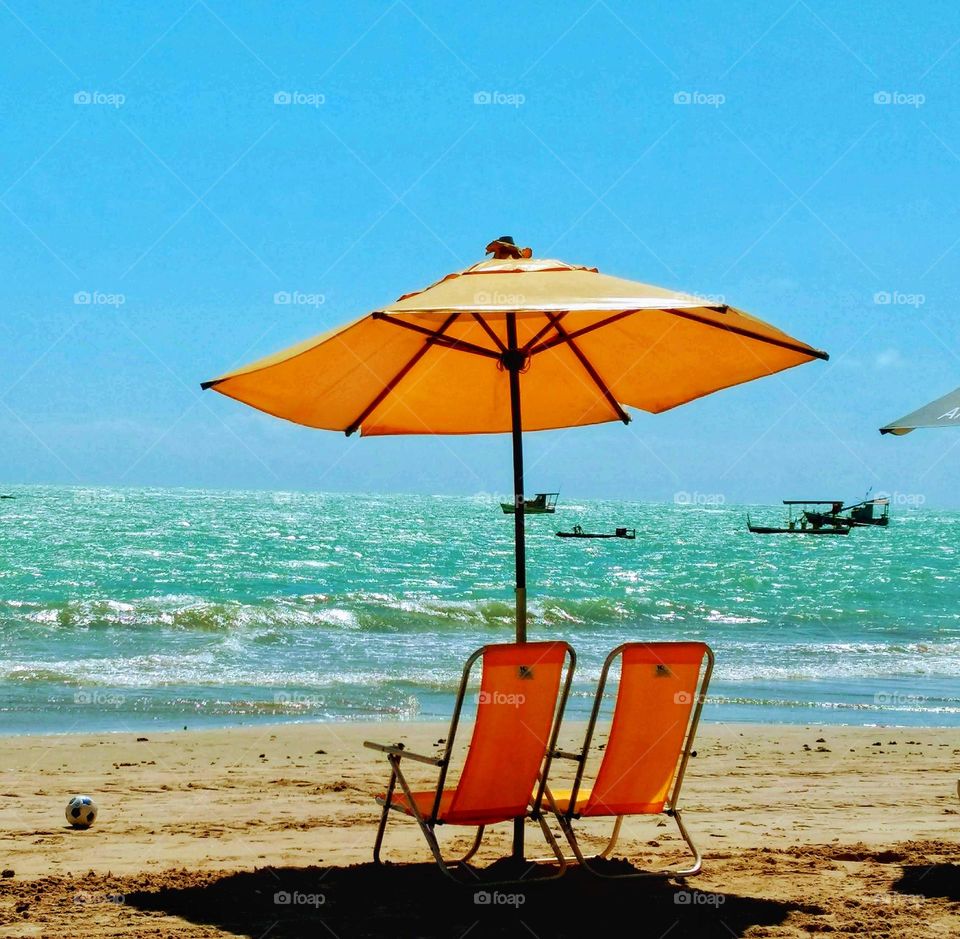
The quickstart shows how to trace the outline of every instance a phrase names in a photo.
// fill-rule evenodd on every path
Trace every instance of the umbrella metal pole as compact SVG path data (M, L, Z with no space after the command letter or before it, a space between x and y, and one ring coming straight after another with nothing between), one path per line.
M523 364L523 355L518 351L515 314L507 314L507 333L508 345L505 364L509 373L514 478L516 589L516 642L526 642L526 622L527 618L526 593L524 482L521 403L520 396L520 370Z
M526 600L525 537L524 486L521 401L520 396L520 370L523 364L523 356L518 350L515 313L508 313L506 319L508 347L503 360L509 374L514 478L514 500L516 583L516 639L517 643L526 642L526 621L527 617ZM514 820L512 855L515 861L524 861L524 819Z
M525 538L525 526L522 436L518 425L519 413L515 419L512 435L513 443L515 521L516 587L516 642L527 642L526 629L527 614L526 601ZM510 378L513 399L513 384L519 384L519 376L513 371ZM515 410L519 411L519 402Z

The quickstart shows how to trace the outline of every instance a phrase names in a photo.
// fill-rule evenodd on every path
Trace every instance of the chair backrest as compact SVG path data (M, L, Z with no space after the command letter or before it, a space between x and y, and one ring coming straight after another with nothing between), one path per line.
M585 757L599 710L607 675L618 656L623 661L612 723L600 766L589 797L579 815L615 815L660 813L669 799L671 809L675 805L713 664L713 653L706 644L698 642L628 643L613 651L605 663L584 749ZM585 758L578 770L577 786L582 776ZM701 671L705 658L707 663L701 682Z
M526 814L542 766L546 774L571 680L575 657L572 647L562 641L516 644L490 645L480 650L483 662L476 720L466 759L450 805L443 815L446 821L482 824L515 818ZM470 667L475 659L474 655L465 669L457 713L462 700ZM564 677L564 665L568 655L571 661ZM454 725L448 745L448 755L453 742Z

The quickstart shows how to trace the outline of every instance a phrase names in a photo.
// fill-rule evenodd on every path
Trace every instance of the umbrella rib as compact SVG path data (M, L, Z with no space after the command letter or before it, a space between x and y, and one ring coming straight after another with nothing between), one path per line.
M427 330L430 336L408 361L384 386L345 431L345 436L350 436L358 430L365 419L376 409L423 357L449 327L459 316L459 312L453 312L435 332Z
M608 325L639 311L631 309L622 311L601 321L587 325L566 335L571 339L573 339ZM528 354L532 356L567 341L562 334L527 349Z
M631 419L618 402L604 382L592 364L576 344L571 336L564 328L555 314L547 313L547 317L559 336L570 349L596 385L621 421L625 424L630 423Z
M456 339L443 335L441 330L433 330L389 316L381 312L372 314L374 319L380 320L430 337L434 343L456 351L463 351L499 360L501 356L500 352L460 339ZM451 315L455 318L460 315L460 310Z
M483 318L475 310L472 314L473 318L477 321L487 334L491 338L502 354L507 351L507 347Z
M526 355L532 355L532 350L536 343L548 332L553 328L553 323L549 320L524 346L522 350ZM567 315L566 312L556 314L557 321Z
M667 309L665 312L709 326L740 335L766 343L814 357L823 360L829 360L829 354L797 342L769 337L744 328L723 323L719 323L698 315L689 310L675 309Z
M751 339L823 360L829 360L829 354L797 342L766 336L754 331L734 325L714 321L685 309L669 308L661 308L657 311L694 321L700 324L736 334ZM619 319L642 310L627 310L594 324L590 324L569 334L572 339L612 323ZM563 338L558 336L542 343L530 351L532 355L564 342Z

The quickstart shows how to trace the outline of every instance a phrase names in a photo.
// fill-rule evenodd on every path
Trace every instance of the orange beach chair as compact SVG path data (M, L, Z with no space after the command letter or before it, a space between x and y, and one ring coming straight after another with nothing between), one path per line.
M658 876L689 876L700 872L703 860L682 822L678 801L714 662L713 652L705 643L696 642L627 643L612 651L604 663L582 749L579 753L555 752L554 756L579 762L572 789L552 791L548 784L545 797L578 861L597 875L611 877ZM694 858L693 865L681 870L642 871L615 875L602 873L589 861L608 857L617 842L624 817L661 813L673 818ZM587 760L609 674L617 659L622 660L620 678L609 736L592 785L583 785ZM615 817L611 838L601 853L589 859L583 855L572 826L577 818Z
M415 819L440 868L455 880L453 869L466 863L478 851L486 825L529 817L537 821L560 866L558 877L565 867L565 858L541 813L545 783L575 665L575 651L565 642L541 642L533 643L487 645L471 655L465 665L442 758L414 754L400 745L385 745L366 741L364 746L386 753L391 773L386 791L375 798L383 808L374 848L374 860L380 864L382 843L390 812L398 812ZM482 659L482 674L476 716L469 748L457 782L448 785L453 751L471 670L476 662ZM452 860L444 859L434 830L441 825L469 826L478 829L471 847L464 856ZM412 792L402 770L402 761L410 759L438 767L439 775L435 788Z

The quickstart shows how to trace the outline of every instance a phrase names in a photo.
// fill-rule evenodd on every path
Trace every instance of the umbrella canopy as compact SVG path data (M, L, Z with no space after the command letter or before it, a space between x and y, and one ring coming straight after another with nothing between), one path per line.
M892 422L880 429L881 434L905 435L918 428L947 427L960 427L960 388L953 391L898 420Z
M768 324L734 308L678 292L601 274L594 269L546 259L522 258L481 262L343 326L203 384L268 413L308 426L365 435L499 433L513 430L508 376L511 354L523 375L522 428L528 431L629 420L624 405L658 413L711 392L827 356Z

